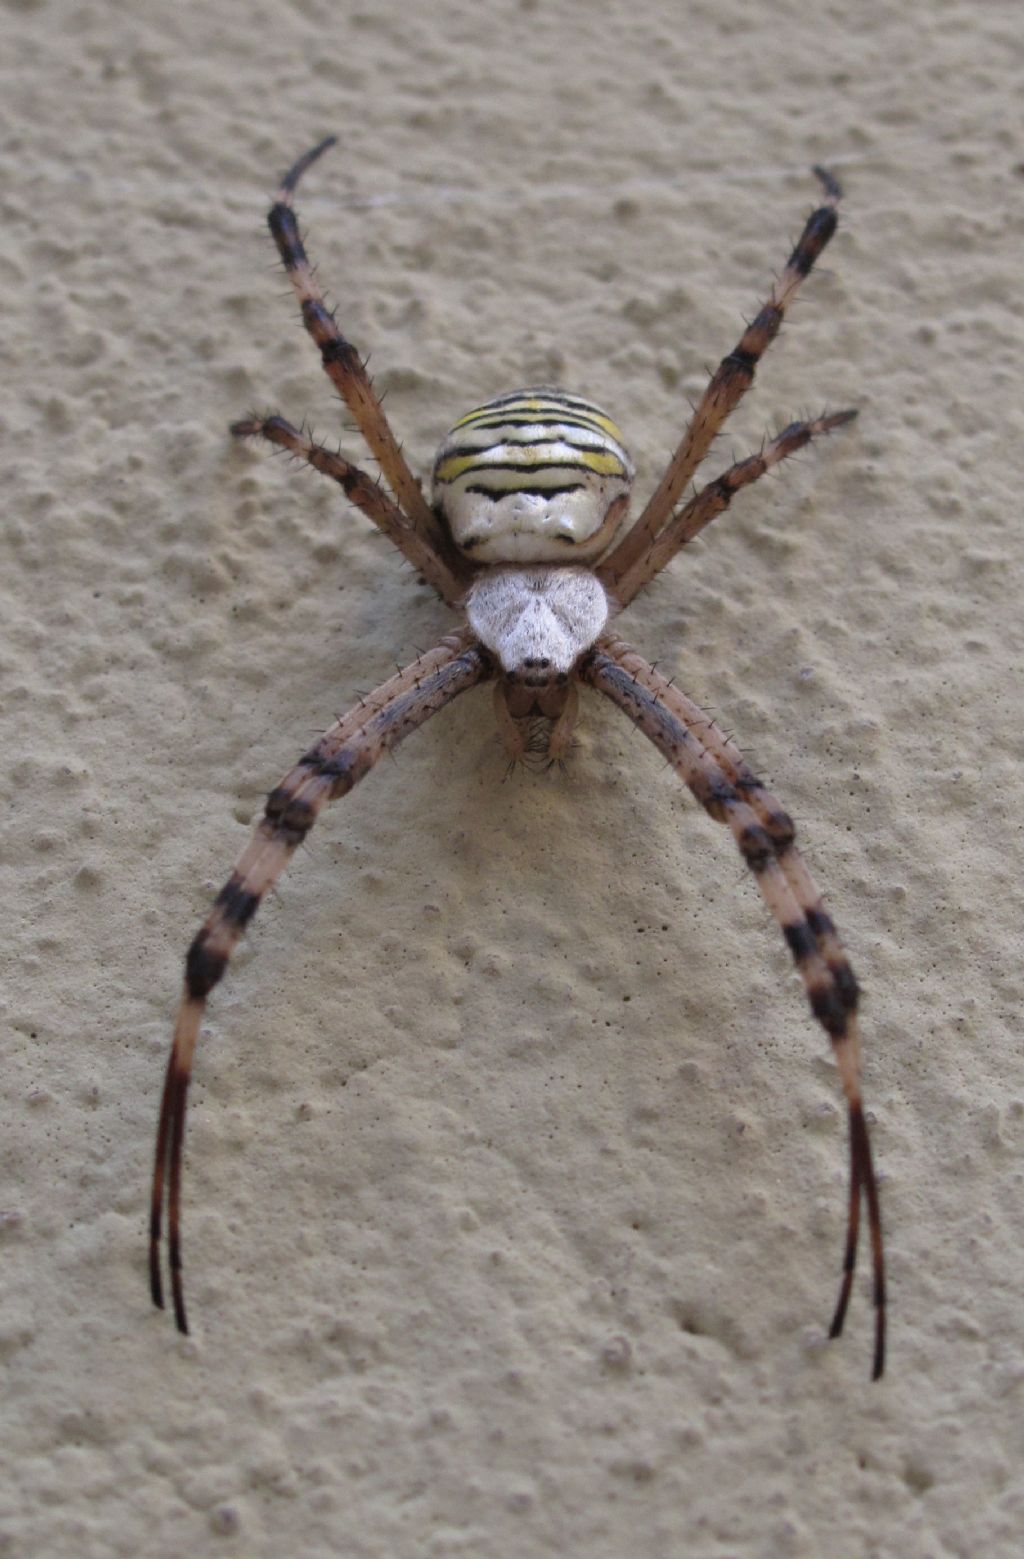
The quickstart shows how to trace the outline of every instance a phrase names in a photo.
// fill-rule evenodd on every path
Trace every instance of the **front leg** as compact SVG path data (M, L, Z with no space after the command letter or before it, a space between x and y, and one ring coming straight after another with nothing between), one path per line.
M603 561L598 574L615 595L619 582L649 549L674 512L686 488L726 420L752 384L759 361L777 335L796 292L837 230L837 207L843 193L835 177L817 166L814 171L823 186L824 202L809 216L801 235L771 293L732 351L721 360L699 401L662 478L642 513Z
M398 503L425 542L433 547L440 541L440 526L407 463L357 349L343 335L325 301L323 291L304 248L294 209L294 196L299 181L309 166L337 141L332 134L302 156L285 175L268 215L268 226L298 300L304 326L320 351L323 368L352 414Z

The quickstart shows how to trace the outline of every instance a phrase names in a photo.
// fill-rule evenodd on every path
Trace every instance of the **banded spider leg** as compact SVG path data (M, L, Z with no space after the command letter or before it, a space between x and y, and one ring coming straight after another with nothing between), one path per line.
M618 599L622 599L618 584L648 551L672 516L686 488L722 426L752 384L759 360L780 331L786 311L800 286L837 229L837 207L843 193L835 177L818 166L814 170L823 187L824 201L809 217L799 239L765 303L743 333L735 348L723 358L710 380L655 491L638 518L601 563L597 574Z
M850 1197L840 1293L829 1332L833 1338L841 1332L851 1291L858 1240L861 1193L866 1199L873 1261L873 1294L876 1317L872 1379L882 1376L885 1354L885 1272L879 1199L861 1093L859 1036L856 1021L858 987L832 921L796 847L793 821L747 766L735 744L693 703L622 640L608 635L592 650L580 669L580 677L615 703L660 750L710 816L728 826L768 908L778 922L804 984L814 1016L829 1035L847 1104L850 1142Z
M160 1253L166 1187L168 1256L175 1321L180 1332L188 1332L183 1286L180 1205L186 1106L194 1051L209 994L221 978L246 927L327 803L349 792L385 753L462 693L493 675L490 659L466 629L445 637L436 647L390 679L337 722L313 746L267 798L264 815L188 952L184 985L162 1094L151 1196L149 1266L153 1303L164 1308Z

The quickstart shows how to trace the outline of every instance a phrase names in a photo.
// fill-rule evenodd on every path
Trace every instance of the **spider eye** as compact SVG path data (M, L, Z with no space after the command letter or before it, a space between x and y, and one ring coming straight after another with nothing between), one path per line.
M611 538L606 524L611 510L627 494L635 471L616 424L594 403L558 390L541 388L521 390L491 401L460 418L441 445L434 467L434 500L459 547L485 562L563 560L570 547L578 557L597 555Z

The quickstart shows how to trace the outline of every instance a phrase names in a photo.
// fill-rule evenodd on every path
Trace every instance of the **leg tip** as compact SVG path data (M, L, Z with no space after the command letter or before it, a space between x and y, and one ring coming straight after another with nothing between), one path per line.
M843 191L839 182L832 173L821 165L813 165L812 170L821 184L825 194L830 202L837 202L843 197Z
M159 1247L155 1242L150 1245L149 1262L149 1284L152 1303L157 1308L163 1310L165 1306L159 1258Z
M286 199L295 189L299 180L310 165L314 162L325 152L336 144L337 136L332 134L324 138L307 152L303 154L289 170L282 181L280 193Z

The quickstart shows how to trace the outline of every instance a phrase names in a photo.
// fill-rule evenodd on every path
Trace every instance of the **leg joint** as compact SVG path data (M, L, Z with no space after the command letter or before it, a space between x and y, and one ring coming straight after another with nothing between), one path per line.
M773 843L767 831L759 824L748 824L740 832L737 841L741 852L748 867L757 874L763 872L774 858L775 854Z
M846 1011L853 1014L857 1009L859 997L859 988L857 980L849 963L844 960L841 964L833 968L832 972L839 997Z
M782 926L783 934L791 952L795 963L799 966L818 951L817 939L805 920Z
M268 216L268 225L279 250L283 262L287 270L293 270L308 262L301 240L294 211L286 204L278 202L271 209Z
M796 833L795 825L791 817L782 808L772 807L766 813L762 821L777 850L791 849L795 841Z
M362 367L357 350L354 345L335 333L330 339L321 342L321 356L325 366L337 363L347 373L357 373ZM331 321L332 332L336 329Z
M838 221L836 210L831 206L817 209L809 219L802 235L788 262L788 267L802 277L809 273L822 250L835 233Z
M848 1028L849 1011L837 987L831 980L827 985L813 989L809 993L810 1004L814 1015L830 1035L831 1039L836 1042L844 1037Z
M207 944L207 933L204 927L195 937L186 956L186 986L189 996L198 1002L205 998L222 977L228 962L227 954L210 949Z
M270 792L265 807L265 817L272 826L275 835L291 846L300 843L314 823L316 815L314 807L307 801L295 798L287 787L281 786Z
M245 889L236 878L232 877L220 892L215 901L215 908L220 910L224 922L241 930L245 928L260 905L260 895Z

